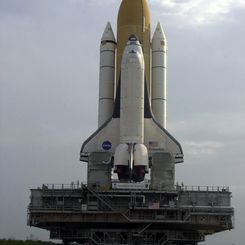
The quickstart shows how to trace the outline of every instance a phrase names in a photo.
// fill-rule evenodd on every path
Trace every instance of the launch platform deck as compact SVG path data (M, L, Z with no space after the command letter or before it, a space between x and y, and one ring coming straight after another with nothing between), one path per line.
M81 244L138 244L195 245L199 242L204 241L206 235L226 230L233 229L233 220L234 211L231 205L231 194L228 187L188 187L176 186L174 190L164 190L160 191L148 190L118 190L112 189L108 191L103 191L89 188L83 184L73 184L68 186L64 185L44 185L40 188L31 190L31 202L28 209L29 213L28 221L28 225L48 230L52 239L61 239L66 243L75 241Z

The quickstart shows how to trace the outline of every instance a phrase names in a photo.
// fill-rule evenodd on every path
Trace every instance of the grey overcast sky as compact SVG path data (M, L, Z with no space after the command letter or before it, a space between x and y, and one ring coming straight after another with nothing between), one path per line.
M115 33L116 31L116 17L121 0L0 0L0 238L10 238L24 239L31 234L40 239L48 239L48 232L26 227L27 208L30 193L28 189L40 186L44 183L67 183L78 180L86 181L86 167L78 161L81 142L97 128L97 117L99 50L100 38L107 21L111 21ZM245 38L245 0L148 0L151 10L153 30L158 20L163 24L168 40L168 130L182 143L185 154L185 163L176 167L177 180L188 185L229 185L233 193L233 204L236 209L235 230L208 237L204 245L243 245L245 238L245 182L244 178L245 168Z

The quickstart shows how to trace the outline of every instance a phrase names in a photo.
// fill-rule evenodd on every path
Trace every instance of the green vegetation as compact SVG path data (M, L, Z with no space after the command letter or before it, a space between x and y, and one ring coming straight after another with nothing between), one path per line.
M50 242L35 241L31 240L22 241L18 240L8 239L9 240L4 239L0 239L0 245L54 245L54 243Z

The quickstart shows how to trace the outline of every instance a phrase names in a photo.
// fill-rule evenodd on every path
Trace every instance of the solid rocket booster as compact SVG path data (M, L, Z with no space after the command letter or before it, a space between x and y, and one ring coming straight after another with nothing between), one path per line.
M160 124L166 129L167 119L167 43L165 35L160 23L158 23L154 34L152 40L152 110L156 120Z
M101 39L100 52L100 63L99 86L99 104L98 123L98 127L101 127L112 115L114 107L114 94L115 72L115 57L116 43L113 31L110 23L108 21L104 32Z
M149 9L146 0L123 0L121 4L118 16L118 20L117 41L115 38L110 24L108 23L102 37L100 51L100 68L99 109L98 130L87 139L84 143L81 150L80 157L81 161L89 162L89 154L98 152L107 153L111 156L111 164L120 181L129 181L139 182L143 181L148 170L151 166L149 163L153 155L158 152L166 153L171 155L175 163L183 162L183 154L181 146L178 142L166 129L166 120L167 116L166 103L167 96L166 85L167 52L166 37L159 22L158 23L151 42L150 15Z

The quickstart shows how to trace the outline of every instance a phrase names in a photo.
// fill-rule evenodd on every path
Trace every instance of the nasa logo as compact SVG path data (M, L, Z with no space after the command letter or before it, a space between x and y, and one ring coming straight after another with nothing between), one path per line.
M104 141L102 145L102 147L103 149L108 151L109 150L112 148L112 143L109 141Z

